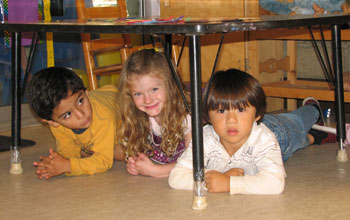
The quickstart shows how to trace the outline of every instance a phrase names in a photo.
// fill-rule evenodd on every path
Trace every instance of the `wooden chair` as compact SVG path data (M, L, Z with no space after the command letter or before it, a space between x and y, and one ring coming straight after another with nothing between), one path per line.
M270 59L262 63L259 60L258 69L258 74L263 73L261 72L274 73L280 69L287 73L287 79L282 81L267 83L262 83L262 86L265 92L266 96L288 98L287 105L288 110L293 110L297 108L297 99L303 99L309 96L314 97L320 101L334 101L335 96L334 94L334 90L328 82L320 81L315 81L304 79L297 79L297 47L296 40L311 40L310 34L308 29L302 28L298 29L277 29L272 31L258 31L251 36L251 39L263 40L267 39L282 40L286 40L286 56L280 60L274 59ZM342 31L342 40L350 40L350 29L346 29ZM313 33L316 40L322 40L321 34L319 30L314 30ZM324 36L325 40L331 40L331 31L327 29L324 32ZM344 91L344 102L350 102L350 91Z
M98 83L97 76L108 75L113 74L120 73L122 67L122 63L105 66L98 66L95 61L95 56L106 52L119 51L123 48L127 47L131 45L131 39L130 35L121 35L121 37L115 37L115 35L110 35L113 37L95 39L88 33L82 33L81 37L86 69L89 85L89 89L92 90L98 88ZM76 5L78 17L80 19L97 19L120 18L127 17L127 13L125 0L117 0L118 5L114 7L86 7L85 0L76 0Z
M123 64L129 56L133 53L139 50L146 49L155 49L161 51L163 51L163 47L162 47L161 43L156 43L155 45L151 44L144 45L140 46L126 47L121 49L121 59Z

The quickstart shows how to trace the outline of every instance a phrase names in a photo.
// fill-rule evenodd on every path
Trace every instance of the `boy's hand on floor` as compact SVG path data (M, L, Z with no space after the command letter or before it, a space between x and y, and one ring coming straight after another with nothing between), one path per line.
M61 174L70 172L71 167L70 166L70 160L65 158L56 152L53 151L53 149L50 149L50 155L46 157L45 156L41 156L40 158L40 162L34 162L34 166L38 167L37 168L36 173L39 179L46 178L44 179L49 179L55 176L61 175Z
M41 179L45 178L45 177L47 174L46 168L45 165L46 162L51 160L49 156L40 156L40 161L36 161L32 164L37 167L36 172L35 172L38 178Z
M240 168L233 168L229 170L224 173L226 176L244 176L244 170Z
M230 177L222 173L212 170L205 173L206 178L205 176L206 187L208 190L208 192L229 192L230 190Z

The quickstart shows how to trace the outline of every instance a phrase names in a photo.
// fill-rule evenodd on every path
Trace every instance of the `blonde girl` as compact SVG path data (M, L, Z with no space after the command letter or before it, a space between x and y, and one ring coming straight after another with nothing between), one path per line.
M143 175L157 177L165 177L169 175L170 171L174 166L177 159L187 147L191 139L191 118L187 110L183 99L173 77L166 58L164 54L151 49L146 49L135 52L129 57L124 65L120 78L119 89L117 100L120 106L119 116L121 123L120 127L117 131L117 135L125 152L125 158L127 162L127 171L132 175Z

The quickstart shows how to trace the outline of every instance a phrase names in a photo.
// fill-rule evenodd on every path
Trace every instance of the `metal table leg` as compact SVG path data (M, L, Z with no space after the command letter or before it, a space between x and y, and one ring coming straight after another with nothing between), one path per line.
M204 188L205 184L204 161L203 156L203 128L202 119L201 96L201 67L200 36L190 36L189 39L190 70L191 92L191 102L192 124L192 136L193 158L193 166L194 188L194 199L192 208L198 210L205 209L207 205L206 201L205 192Z
M11 146L18 147L18 146L25 147L30 146L36 143L33 141L24 139L20 139L21 114L21 102L24 91L24 87L22 91L20 87L21 75L21 33L13 33L12 36L12 77L11 81L12 85L11 84L12 90L12 107L11 130L12 134L11 137L5 136L0 136L0 152L9 151ZM35 49L31 48L31 50L26 71L28 71L32 61L33 51ZM36 42L33 37L32 46L36 47L35 46Z
M165 36L164 34L164 39L165 43L164 48L165 51L163 52L166 52L169 56L171 59L172 55L172 35L168 34L166 34Z
M22 141L20 137L21 117L21 100L23 92L20 87L21 75L21 33L12 33L12 77L11 81L12 85L11 84L12 90L12 106L11 129L11 137L5 136L0 136L0 152L9 151L13 147L19 148L19 146L24 147L30 146L35 144L35 142L30 140L22 139Z
M21 91L20 87L21 67L21 32L13 32L12 35L12 108L11 131L11 166L10 173L14 174L18 174L23 172L20 159L19 148L21 144L20 136L21 124Z
M348 157L344 147L344 141L346 137L345 126L345 122L344 99L343 76L342 60L341 35L341 28L339 24L332 26L332 43L333 65L333 71L335 75L335 109L337 125L336 129L337 131L337 138L339 145L339 149L337 157L337 160L343 162L348 161Z

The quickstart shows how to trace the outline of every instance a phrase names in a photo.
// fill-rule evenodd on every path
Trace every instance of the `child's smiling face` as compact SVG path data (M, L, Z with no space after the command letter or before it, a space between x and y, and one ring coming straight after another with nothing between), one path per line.
M130 93L132 97L136 107L141 111L145 112L149 116L155 118L159 124L159 116L165 104L166 100L166 89L165 85L164 80L158 77L147 74L148 75L133 76L130 84Z
M219 106L219 109L209 111L209 117L212 125L215 131L219 136L221 142L231 157L245 142L248 138L250 134L253 125L255 121L259 120L260 116L256 117L256 108L250 105L249 106L243 107L236 109L232 108L229 110L221 109Z
M70 90L66 98L61 100L59 104L54 108L52 116L52 121L57 122L65 127L73 129L84 129L88 128L91 124L92 120L92 108L88 98L88 91L81 90L72 95Z

